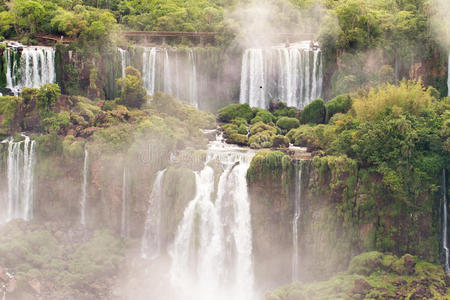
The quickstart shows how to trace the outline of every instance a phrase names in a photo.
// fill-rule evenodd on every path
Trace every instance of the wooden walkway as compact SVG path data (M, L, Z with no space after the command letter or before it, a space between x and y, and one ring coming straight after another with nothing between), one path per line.
M59 36L47 34L39 34L37 33L33 35L37 38L50 41L63 43L66 44L74 42L75 40L62 36Z

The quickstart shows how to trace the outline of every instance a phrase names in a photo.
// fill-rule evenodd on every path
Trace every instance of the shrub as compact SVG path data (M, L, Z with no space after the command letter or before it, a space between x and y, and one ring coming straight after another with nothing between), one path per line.
M298 128L300 125L300 123L298 119L289 117L282 117L277 121L276 125L282 129L289 130L294 128Z
M37 93L37 105L39 109L46 111L48 111L52 109L56 101L60 95L61 93L60 87L56 84L47 84L43 86L42 86Z
M274 117L269 111L265 110L261 110L257 112L255 118L258 118L263 122L267 124L273 122L275 118Z
M307 124L311 123L315 124L319 124L323 123L325 119L326 109L323 100L319 98L313 101L305 107L300 116L300 122L303 124Z
M230 104L220 109L218 113L218 119L223 122L229 122L234 119L237 118L242 118L248 121L252 119L254 115L252 110L248 104Z
M147 93L144 87L143 88L143 83L141 75L139 71L130 66L126 68L126 77L118 79L118 82L121 86L121 94L120 99L123 104L129 107L140 108L142 104L146 102L147 98Z
M285 148L289 147L289 139L285 136L281 135L277 135L273 138L272 143L272 147L277 148Z
M329 101L326 105L326 123L328 123L332 116L336 114L337 113L345 113L350 109L352 104L352 100L350 96L343 94L345 95L340 95L336 97Z
M235 144L239 145L244 146L248 145L249 140L247 136L247 135L236 133L232 133L227 140L228 143Z
M260 132L265 131L267 130L273 132L275 135L276 131L276 128L262 122L257 122L250 127L250 135L254 135Z
M259 149L260 148L268 148L272 147L272 142L274 135L275 137L275 132L274 132L270 130L265 130L252 135L249 139L249 143L251 148Z

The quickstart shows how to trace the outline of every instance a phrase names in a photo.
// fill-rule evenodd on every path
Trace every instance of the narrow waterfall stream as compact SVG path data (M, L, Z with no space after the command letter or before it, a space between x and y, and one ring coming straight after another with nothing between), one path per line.
M50 47L36 46L24 46L14 42L9 43L14 47L8 47L6 50L6 88L10 89L13 93L17 95L23 87L39 88L41 86L50 83L54 83L56 79L55 64L55 49Z
M253 285L252 238L250 208L247 186L246 173L254 152L225 144L220 137L214 142L210 143L207 154L207 159L203 170L195 173L196 179L196 196L185 209L183 218L179 226L171 253L173 259L170 274L172 282L184 299L225 299L248 300L253 298ZM216 183L215 168L221 168L222 172Z
M87 195L88 175L89 154L87 148L85 148L84 153L84 157L83 172L82 177L83 181L82 182L82 186L80 204L81 213L80 222L82 226L86 226L86 215Z
M121 236L124 237L128 237L129 235L129 230L128 217L129 213L128 192L128 172L129 172L127 167L124 167L123 171L122 180L122 200L121 221Z
M296 169L295 180L294 209L293 228L292 233L293 231L293 246L292 269L292 282L299 280L300 273L299 268L299 250L298 223L300 219L301 215L301 208L302 186L302 165L303 165L302 161L298 161L296 165L295 164Z
M118 48L119 54L120 54L121 62L121 72L122 78L125 78L126 74L125 72L126 68L129 64L130 58L129 60L129 55L128 51L120 48Z
M301 109L315 99L321 97L322 93L323 77L322 64L322 55L320 49L315 45L311 45L309 41L293 44L288 47L284 46L280 46L268 48L255 48L247 49L243 55L242 62L240 92L240 103L247 103L252 107L267 108L270 100L276 98L286 102L288 106L293 106Z
M447 80L448 94L449 98L450 96L450 54L449 52L448 59L448 67L447 72L448 72L447 76Z
M444 267L446 273L450 275L449 253L448 245L447 241L448 231L448 205L447 200L446 171L444 168L442 171L442 186L443 208L443 214L442 241L445 260Z
M7 209L6 222L16 218L21 218L28 221L33 217L34 176L35 156L35 142L31 140L28 136L22 135L24 139L23 141L15 142L11 137L8 141L7 172L7 184L8 188L7 197Z
M163 181L166 170L165 168L164 170L158 171L153 186L149 199L149 203L145 223L144 232L141 244L141 256L144 258L155 259L160 255L161 249L160 231L161 219L161 207L162 195Z

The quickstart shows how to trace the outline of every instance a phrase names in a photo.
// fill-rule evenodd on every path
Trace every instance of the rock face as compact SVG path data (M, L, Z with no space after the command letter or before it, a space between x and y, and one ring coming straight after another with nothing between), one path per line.
M379 175L360 170L349 159L338 157L315 157L308 165L302 176L304 176L301 205L301 214L298 227L300 280L306 281L327 279L338 272L346 269L352 257L364 252L374 250L390 252L400 256L406 253L419 256L431 262L438 262L438 256L435 251L439 246L433 226L435 219L433 209L432 192L410 201L421 203L426 209L418 209L412 214L405 213L407 204L398 199L394 199L383 186ZM278 170L277 177L269 181L257 180L250 185L255 265L257 279L266 286L280 285L291 281L290 273L292 261L292 225L294 202L293 196L295 181L292 169ZM405 256L398 273L402 275L413 275L416 260L411 256ZM418 228L415 224L421 224Z

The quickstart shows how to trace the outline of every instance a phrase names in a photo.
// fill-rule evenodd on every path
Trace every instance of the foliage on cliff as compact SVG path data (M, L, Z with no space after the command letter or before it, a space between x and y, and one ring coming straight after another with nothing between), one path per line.
M450 292L450 277L443 272L442 267L419 260L408 253L400 258L395 256L378 252L369 252L358 255L353 258L347 271L339 274L327 281L302 284L298 282L278 289L265 295L264 300L340 299L446 299Z

